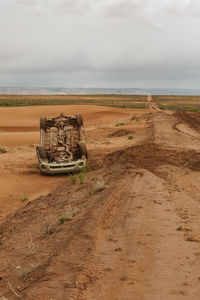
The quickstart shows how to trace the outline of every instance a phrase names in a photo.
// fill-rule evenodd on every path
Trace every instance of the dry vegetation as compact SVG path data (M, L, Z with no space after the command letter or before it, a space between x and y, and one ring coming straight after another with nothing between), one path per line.
M176 110L195 111L200 111L200 96L175 96L159 95L155 95L157 96L153 96L153 101L157 103L160 108L164 110Z
M147 96L143 95L41 95L0 95L0 106L6 106L10 107L15 106L27 106L50 105L95 105L115 107L124 108L146 108L145 100Z
M14 107L15 106L28 106L51 105L90 105L107 106L121 108L139 108L143 109L147 108L146 95L116 95L109 95L0 95L0 106ZM155 95L152 100L157 103L159 107L164 110L177 110L196 111L200 111L200 96L191 96Z

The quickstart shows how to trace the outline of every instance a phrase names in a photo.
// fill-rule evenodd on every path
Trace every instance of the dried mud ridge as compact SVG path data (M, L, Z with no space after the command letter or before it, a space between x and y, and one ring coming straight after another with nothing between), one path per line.
M143 168L156 173L157 168L161 165L169 165L180 166L188 168L194 170L200 171L200 161L199 152L194 151L190 150L186 151L178 151L175 149L168 149L160 147L154 143L149 143L142 145L128 148L124 150L120 150L110 154L106 156L103 160L106 165L113 165L117 160L120 164L129 163L133 164L134 167L139 168Z
M198 127L192 125L196 118L198 125L199 121L199 114L180 114L172 116L164 113L156 113L148 116L148 138L145 142L105 154L92 151L89 163L92 170L84 175L84 183L80 184L78 177L75 183L67 178L65 183L56 189L53 193L30 202L16 212L9 215L0 228L0 299L94 299L138 299L200 299L200 294L200 236L199 207L200 181L199 177L200 165L200 155L199 140L174 130L174 125L181 120L187 129L188 123L198 135ZM167 137L163 140L163 130L170 128ZM179 143L177 148L173 134L179 138ZM165 129L161 125L166 122ZM185 140L188 139L188 147Z
M181 122L185 122L192 128L198 131L200 130L200 112L196 112L194 113L182 111L179 111L174 114L174 116L176 116L180 121Z

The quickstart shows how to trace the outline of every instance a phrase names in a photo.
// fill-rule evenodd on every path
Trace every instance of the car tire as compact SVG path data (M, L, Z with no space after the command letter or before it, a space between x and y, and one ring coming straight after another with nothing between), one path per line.
M47 157L46 152L44 148L40 146L37 146L37 151L39 155L39 157L43 160L47 160Z
M40 127L41 129L45 129L46 122L46 118L44 117L40 117Z
M76 119L79 126L83 126L83 119L81 114L76 114Z
M88 158L88 153L86 145L84 142L79 142L78 145L80 149L82 155L85 155L86 158Z

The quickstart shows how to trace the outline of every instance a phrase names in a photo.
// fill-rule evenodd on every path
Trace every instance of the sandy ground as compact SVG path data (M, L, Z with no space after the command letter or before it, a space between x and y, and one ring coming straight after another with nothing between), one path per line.
M0 111L0 144L8 145L8 153L0 154L2 176L1 187L1 199L0 258L1 262L0 273L0 299L36 299L125 300L172 300L178 299L193 300L200 300L200 172L200 115L196 113L170 113L159 111L151 104L151 110L134 110L87 106L16 108L5 108ZM70 113L78 112L83 113L86 130L86 139L90 155L89 162L91 170L85 176L84 183L80 184L78 178L74 185L67 176L57 177L41 176L37 167L34 144L39 143L38 121L39 115L55 115L59 112ZM29 200L22 203L19 196L26 193ZM66 222L60 222L60 216L68 216Z
M62 182L67 181L66 176L60 176L54 177L41 175L38 168L35 147L39 142L39 119L41 115L54 116L59 115L61 111L65 114L76 114L78 112L82 113L85 121L85 128L89 133L91 144L98 144L96 130L98 135L105 136L104 130L102 128L115 126L117 123L128 119L133 112L132 110L124 110L93 106L47 106L42 107L34 107L0 108L0 145L7 147L8 151L6 154L0 155L0 166L2 177L0 183L0 219L13 210L24 205L20 200L24 194L30 201L39 196L47 194ZM140 110L135 112L140 115Z

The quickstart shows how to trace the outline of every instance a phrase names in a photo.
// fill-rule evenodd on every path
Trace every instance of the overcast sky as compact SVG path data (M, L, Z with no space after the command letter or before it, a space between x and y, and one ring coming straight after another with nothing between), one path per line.
M200 0L0 0L0 86L43 87L98 87L163 88L200 88Z

